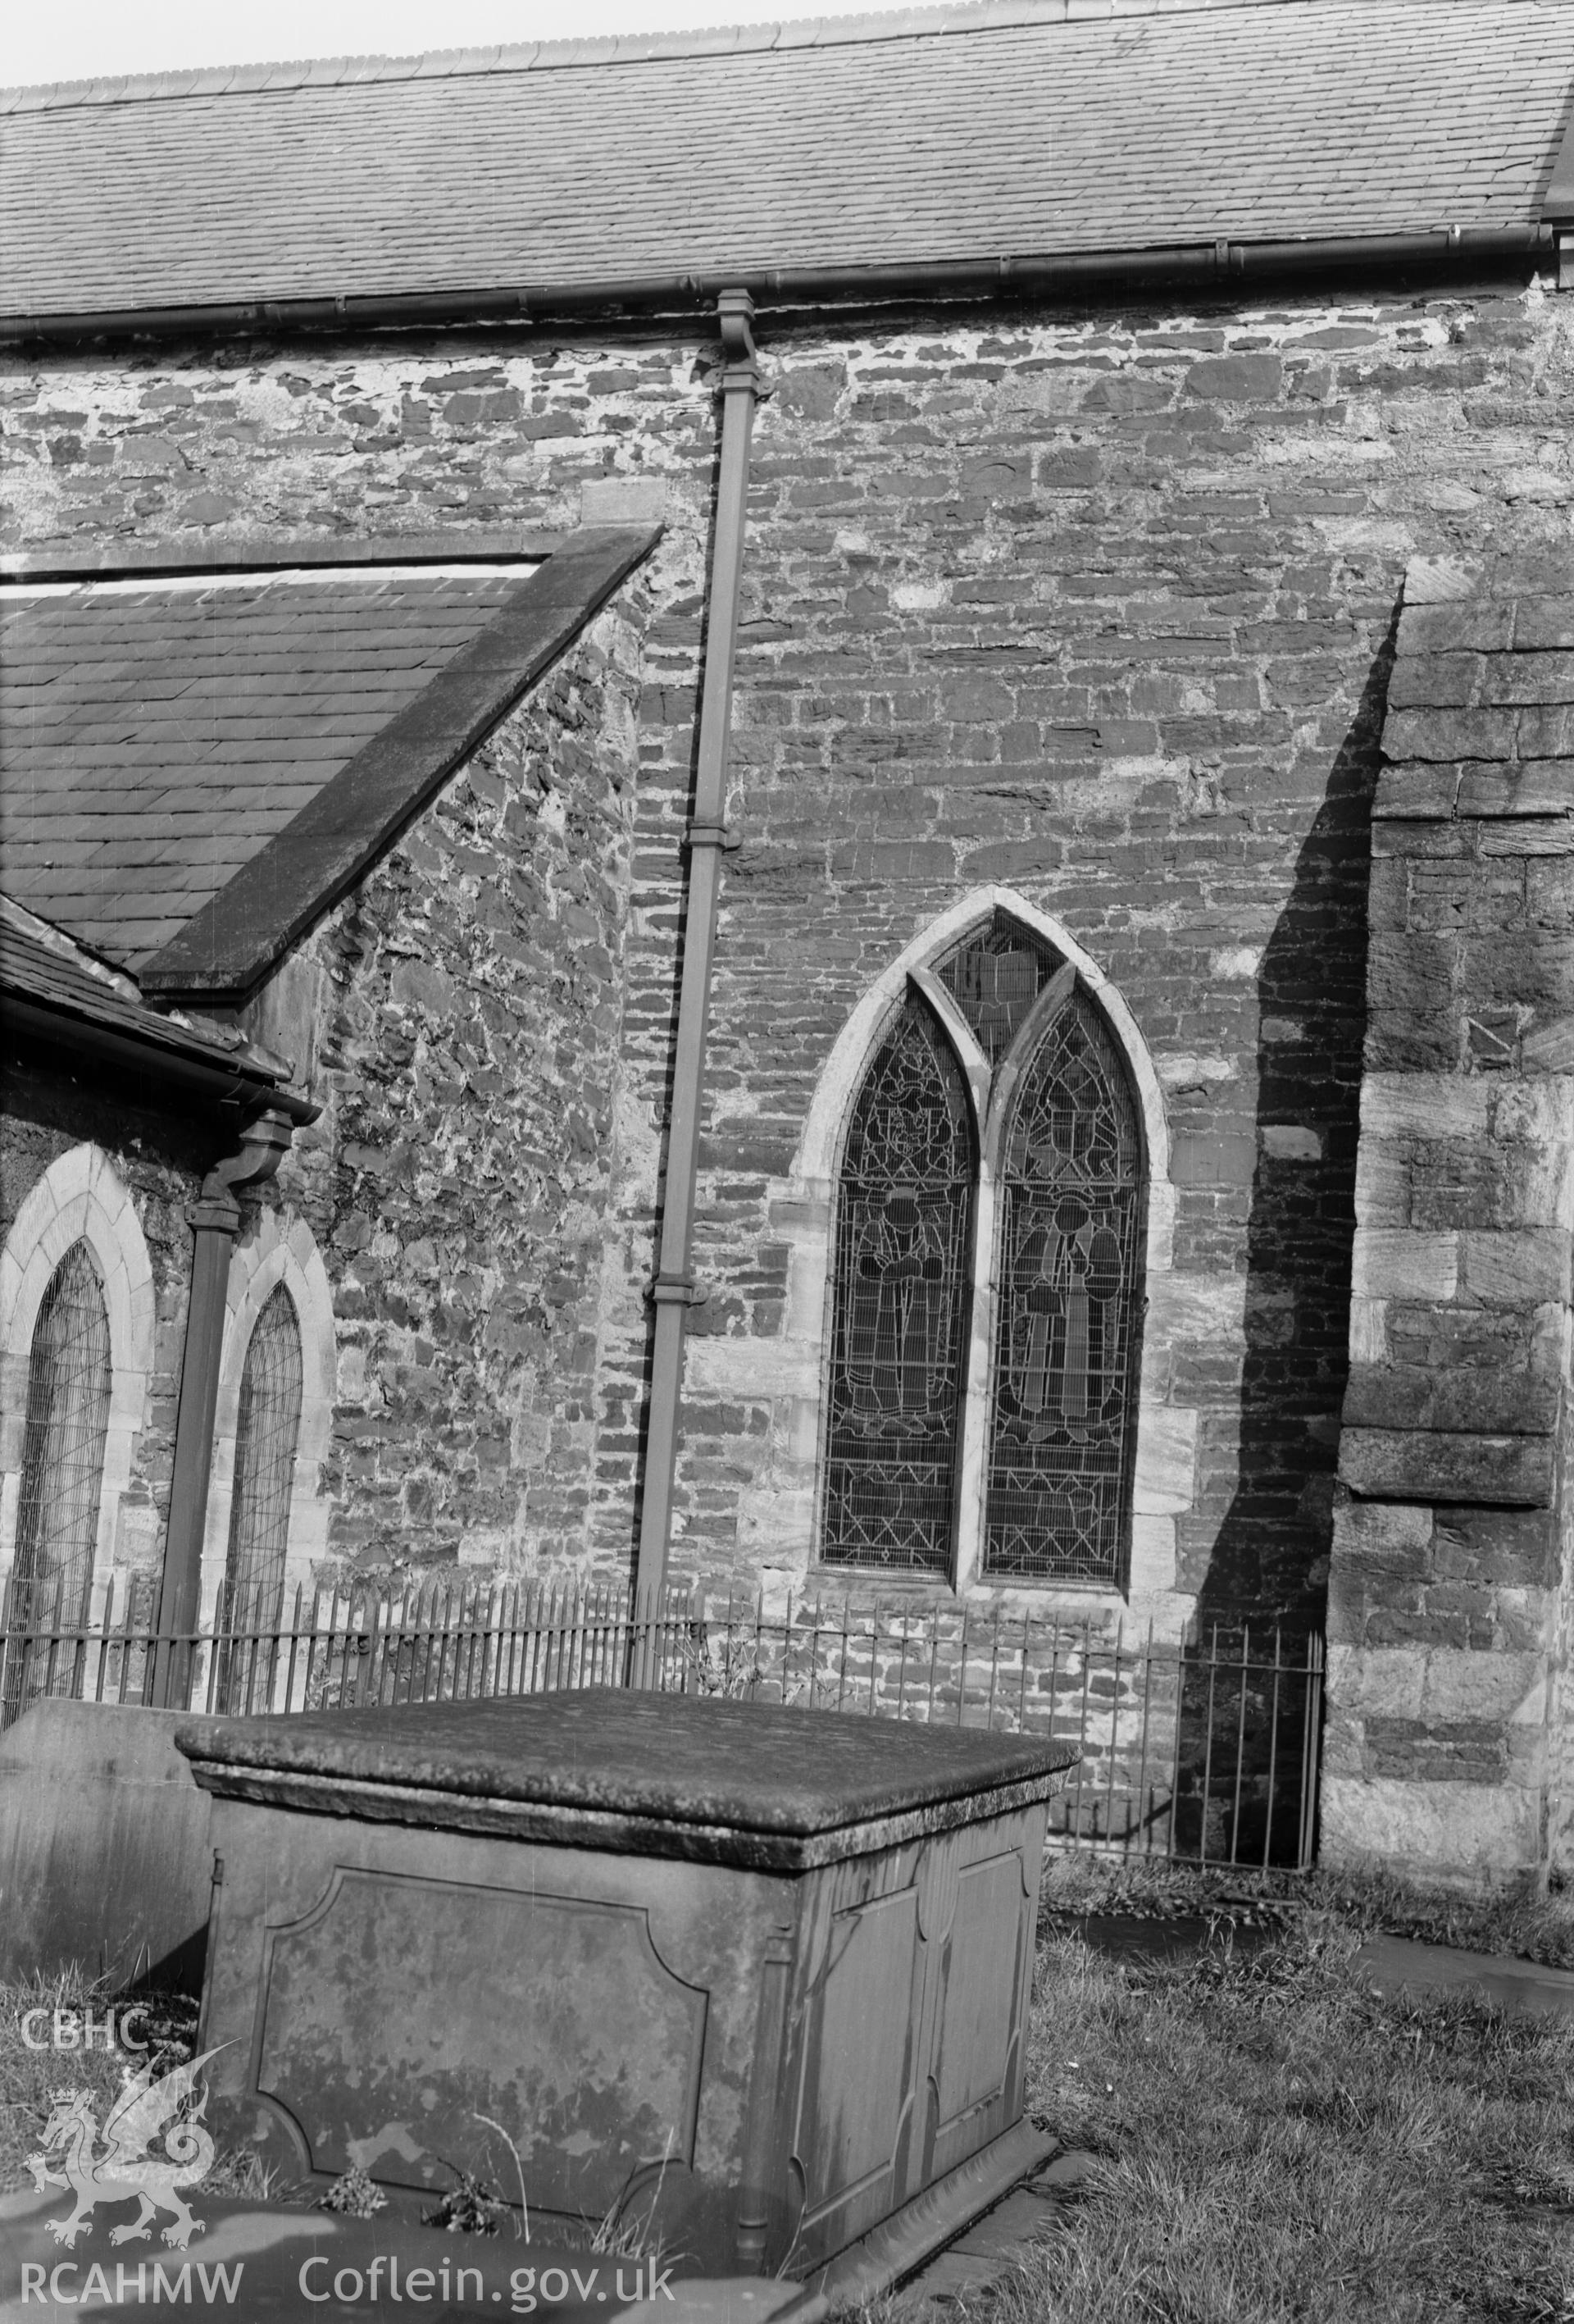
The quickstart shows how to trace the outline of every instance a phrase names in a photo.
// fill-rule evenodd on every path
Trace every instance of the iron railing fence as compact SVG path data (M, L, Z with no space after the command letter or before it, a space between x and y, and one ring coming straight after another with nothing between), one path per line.
M1234 1865L1306 1867L1313 1857L1323 1659L1321 1639L1236 1628L1168 1643L1041 1614L909 1601L708 1596L681 1585L638 1605L621 1585L525 1582L384 1591L297 1591L286 1604L221 1603L214 1624L190 1635L158 1637L152 1586L109 1592L97 1621L61 1621L37 1583L15 1585L0 1600L0 1700L6 1722L45 1694L234 1715L514 1696L591 1685L631 1685L1048 1735L1077 1744L1079 1762L1051 1809L1051 1838L1061 1845Z

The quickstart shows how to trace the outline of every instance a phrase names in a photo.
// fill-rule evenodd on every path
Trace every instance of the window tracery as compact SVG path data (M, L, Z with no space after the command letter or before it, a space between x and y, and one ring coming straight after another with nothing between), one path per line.
M983 1050L991 1070L999 1065L1022 1029L1038 997L1062 964L1046 941L999 912L942 961L936 973L952 994Z
M988 1579L1118 1584L1126 1554L1135 1434L1145 1193L1142 1120L1124 1059L1096 1001L1046 938L999 910L939 961L934 973L979 1046L977 1123L962 1060L916 980L869 1068L851 1116L838 1190L822 1553L827 1563L944 1572L952 1567L963 1413L973 1397L983 1405L982 1570ZM964 1357L975 1273L988 1308L988 1366L980 1351L969 1382ZM978 1250L980 1182L994 1189L981 1213L990 1250Z

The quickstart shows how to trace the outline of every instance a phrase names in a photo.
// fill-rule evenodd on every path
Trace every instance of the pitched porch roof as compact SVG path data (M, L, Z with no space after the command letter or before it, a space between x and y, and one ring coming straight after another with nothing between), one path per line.
M288 945L358 875L579 631L655 540L654 531L607 528L579 532L538 565L508 573L376 573L82 587L23 595L0 607L0 890L163 997L237 998L252 988Z

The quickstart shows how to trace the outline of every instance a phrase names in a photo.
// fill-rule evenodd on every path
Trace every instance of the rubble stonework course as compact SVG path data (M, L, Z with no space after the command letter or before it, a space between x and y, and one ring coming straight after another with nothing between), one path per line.
M279 1196L309 1222L325 1259L338 1335L337 1393L324 1484L331 1499L330 1553L364 1572L465 1561L503 1572L583 1558L594 1455L595 1386L631 859L637 631L623 610L604 613L551 674L502 724L252 1004L247 1016L281 1044L308 1045L323 1119L300 1135L280 1176Z
M1504 1877L1567 1858L1567 1777L1554 1743L1562 1677L1560 1603L1567 1520L1558 1502L1566 1418L1574 1146L1574 557L1551 548L1415 561L1407 574L1373 825L1367 1070L1362 1089L1351 1334L1330 1609L1330 1702L1321 1817L1325 1852Z

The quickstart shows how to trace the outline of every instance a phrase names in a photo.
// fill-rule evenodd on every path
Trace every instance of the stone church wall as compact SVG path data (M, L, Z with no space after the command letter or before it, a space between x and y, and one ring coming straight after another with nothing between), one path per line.
M1329 1620L1329 1704L1322 1802L1323 1854L1335 1861L1378 1860L1477 1878L1568 1864L1573 1802L1565 1736L1568 1511L1558 1505L1566 1454L1574 1139L1574 612L1567 550L1419 562L1408 576L1374 825L1367 1076L1362 1096L1351 1345Z
M967 898L1006 891L1063 929L1118 995L1162 1092L1174 1198L1171 1270L1147 1330L1144 1401L1159 1416L1144 1541L1155 1619L1321 1617L1348 1354L1370 816L1396 611L1407 563L1468 549L1489 521L1530 537L1567 529L1568 329L1558 300L1495 285L1187 309L907 315L817 329L764 318L758 331L774 392L758 417L735 712L732 817L742 843L725 864L695 1259L709 1297L692 1315L675 1557L680 1572L810 1587L824 1309L811 1259L826 1190L805 1185L805 1134L843 1030L878 978ZM667 536L644 573L636 806L611 1148L584 1164L609 1206L594 1265L588 1223L563 1332L548 1344L531 1304L511 1373L446 1365L445 1342L498 1204L465 1187L447 1115L465 1030L425 964L460 983L433 868L392 866L353 976L325 929L310 957L343 998L325 1054L334 1123L299 1165L345 1314L375 1392L342 1391L343 1546L379 1557L397 1538L628 1569L675 972L714 444L714 344L700 326L691 337L325 341L63 359L5 386L13 529L42 540L208 542L273 530L355 536L666 512ZM442 1171L363 1167L425 1139L432 1104ZM459 1418L483 1377L482 1418Z

